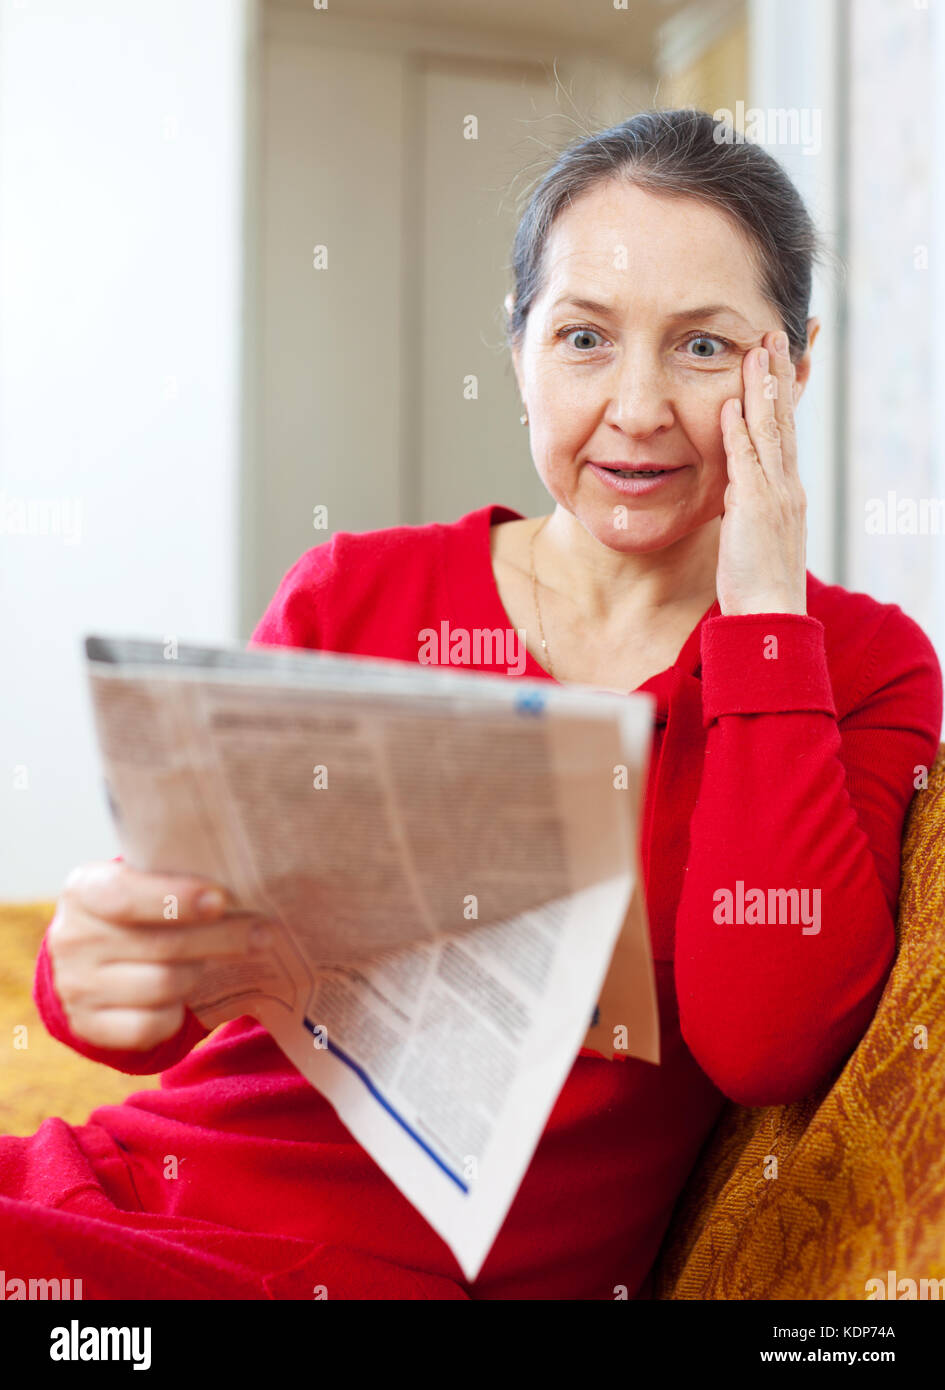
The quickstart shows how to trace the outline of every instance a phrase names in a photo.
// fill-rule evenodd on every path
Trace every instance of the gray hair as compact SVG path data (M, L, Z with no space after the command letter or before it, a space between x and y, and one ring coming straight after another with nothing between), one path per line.
M519 222L513 246L514 303L506 328L509 344L520 347L530 309L543 288L545 249L551 229L560 211L597 184L617 179L659 195L694 198L721 211L749 235L762 294L778 311L789 339L791 357L797 362L807 348L807 324L814 263L831 259L799 194L781 164L758 144L732 137L732 129L703 111L688 109L644 110L618 125L578 141L563 151L532 192Z

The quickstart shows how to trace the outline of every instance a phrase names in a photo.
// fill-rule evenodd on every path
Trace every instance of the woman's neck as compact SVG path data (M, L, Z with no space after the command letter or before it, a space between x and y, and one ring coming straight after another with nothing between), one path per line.
M542 531L535 544L535 563L542 585L565 596L591 622L601 622L618 612L632 612L643 620L669 610L695 608L704 613L716 599L715 585L721 518L716 518L669 547L641 554L622 554L601 543L567 510L558 505L545 523L537 522Z

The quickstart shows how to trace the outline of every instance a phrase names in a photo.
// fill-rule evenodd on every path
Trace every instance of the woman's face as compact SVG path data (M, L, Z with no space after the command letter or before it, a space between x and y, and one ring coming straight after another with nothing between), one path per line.
M531 447L537 470L550 494L604 544L627 553L657 550L678 541L721 514L728 475L720 421L721 406L730 396L744 400L743 357L767 332L783 327L775 310L761 294L747 236L721 213L693 199L662 197L613 180L590 189L557 217L547 243L544 288L530 310L521 349L513 354L518 385L529 415ZM644 463L675 466L659 483L622 484L589 465L629 466ZM809 368L807 354L797 373L801 389Z

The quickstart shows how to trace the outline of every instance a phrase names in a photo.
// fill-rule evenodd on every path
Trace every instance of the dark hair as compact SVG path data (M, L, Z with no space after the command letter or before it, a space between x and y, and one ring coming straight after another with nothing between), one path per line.
M807 348L807 323L814 261L830 259L800 195L780 163L761 146L733 134L732 127L697 109L669 109L642 111L622 123L578 141L563 152L533 190L520 220L513 245L514 305L506 329L509 343L519 345L524 334L527 316L543 285L545 245L559 212L596 184L615 178L659 195L695 198L725 213L746 232L754 248L762 293L778 310L789 339L791 356L797 361Z

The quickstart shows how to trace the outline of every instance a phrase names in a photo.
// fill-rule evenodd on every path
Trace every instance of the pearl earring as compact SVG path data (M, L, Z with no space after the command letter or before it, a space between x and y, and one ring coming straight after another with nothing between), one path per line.
M523 426L528 424L528 418L527 411L520 416L520 422Z

